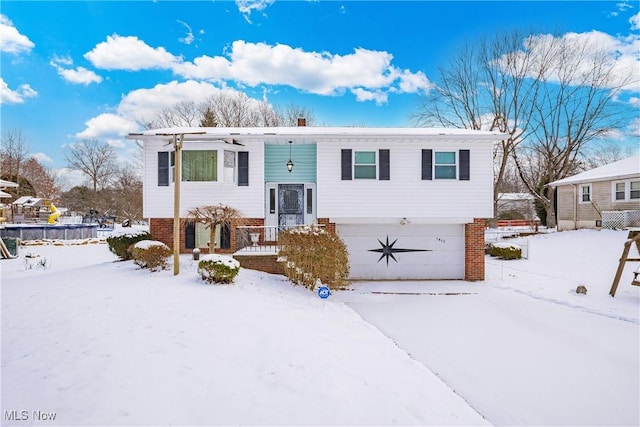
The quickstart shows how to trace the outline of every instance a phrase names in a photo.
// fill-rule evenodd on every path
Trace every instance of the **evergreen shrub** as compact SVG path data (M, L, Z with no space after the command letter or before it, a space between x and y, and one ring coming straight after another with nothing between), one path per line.
M163 270L169 268L169 258L172 253L171 249L165 244L159 241L147 240L143 240L134 244L131 252L134 263L142 268L147 268L152 271Z
M128 260L132 259L132 255L131 250L133 245L138 242L144 240L150 240L151 236L148 231L140 230L135 231L130 231L126 233L109 236L106 240L110 251L116 255L121 260Z
M240 265L238 261L230 257L217 254L208 254L201 257L198 263L198 273L203 280L209 283L228 284L233 282L240 269Z
M491 256L506 260L517 259L522 259L522 249L517 245L510 243L499 242L501 243L494 243L489 246L488 252Z
M278 240L281 246L279 257L285 264L285 274L294 284L302 285L312 290L318 281L335 289L340 289L346 287L348 283L349 269L348 253L344 242L340 237L317 226L305 226L291 229L279 234Z

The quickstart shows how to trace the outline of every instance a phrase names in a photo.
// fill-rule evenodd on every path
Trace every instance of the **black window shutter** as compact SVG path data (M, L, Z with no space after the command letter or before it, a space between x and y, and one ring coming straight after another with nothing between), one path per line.
M230 249L231 245L231 231L230 227L228 223L225 223L221 225L220 232L220 248L223 249Z
M249 186L249 152L238 152L238 186Z
M422 149L422 180L432 180L432 149Z
M195 223L191 222L187 222L185 225L185 248L187 249L191 249L195 248Z
M470 180L470 150L459 150L459 163L460 161L459 170L459 180Z
M352 180L352 149L342 149L341 160L341 180Z
M379 180L390 180L390 149L380 149L379 152Z
M169 152L158 152L158 186L169 186Z

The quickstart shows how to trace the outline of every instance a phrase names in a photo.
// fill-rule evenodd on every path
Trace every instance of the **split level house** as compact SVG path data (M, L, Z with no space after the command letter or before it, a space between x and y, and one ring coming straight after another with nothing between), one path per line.
M143 181L144 217L149 218L151 236L173 246L176 148L181 151L181 180L179 188L179 211L182 219L188 210L199 206L223 204L242 211L244 227L249 224L257 230L255 245L276 241L278 229L314 223L338 234L345 242L349 255L351 279L463 279L472 281L484 279L484 219L493 216L493 184L492 146L504 136L493 132L430 128L298 127L281 128L173 128L149 130L127 136L144 144L144 176ZM206 248L210 236L202 224L180 223L180 252L189 252L195 247ZM233 254L248 243L239 238L233 224L217 231L216 250Z
M636 155L553 182L548 185L556 189L557 217L558 231L585 228L622 228L632 226L640 226L640 155Z

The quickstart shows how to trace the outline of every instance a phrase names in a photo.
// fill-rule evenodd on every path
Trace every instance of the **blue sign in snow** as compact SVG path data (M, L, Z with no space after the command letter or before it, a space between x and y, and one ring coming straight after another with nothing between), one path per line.
M323 286L318 289L318 294L320 298L324 299L328 298L331 293L329 288L325 286Z

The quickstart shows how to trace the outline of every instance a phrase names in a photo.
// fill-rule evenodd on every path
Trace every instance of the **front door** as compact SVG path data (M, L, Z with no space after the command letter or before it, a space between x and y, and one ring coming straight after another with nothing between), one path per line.
M285 228L304 224L304 184L278 184L278 226Z

